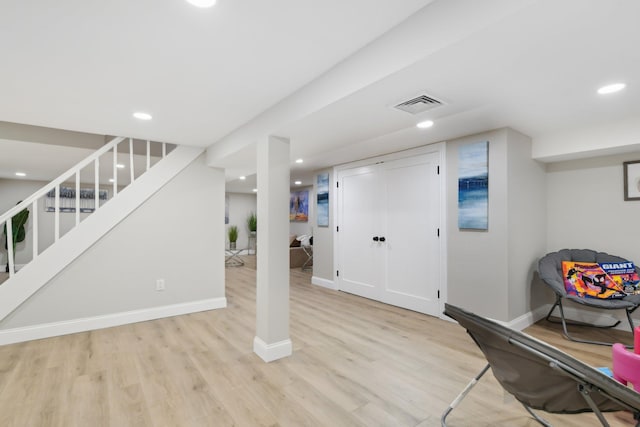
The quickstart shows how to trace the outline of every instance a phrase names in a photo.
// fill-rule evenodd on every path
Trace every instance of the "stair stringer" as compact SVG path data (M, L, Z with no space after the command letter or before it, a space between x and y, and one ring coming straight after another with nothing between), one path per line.
M177 146L174 150L87 218L44 251L34 260L23 267L20 271L0 285L0 320L5 318L107 233L159 190L203 153L204 149L184 146Z

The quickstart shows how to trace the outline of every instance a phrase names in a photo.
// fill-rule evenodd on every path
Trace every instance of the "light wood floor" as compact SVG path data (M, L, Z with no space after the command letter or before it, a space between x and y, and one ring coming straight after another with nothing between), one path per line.
M455 324L309 284L311 274L291 270L291 336L294 346L294 356L265 365L251 350L255 329L255 270L247 266L227 269L228 308L78 334L0 347L0 426L406 426L438 426L441 413L486 362L464 330ZM520 405L504 392L489 373L449 418L450 426L537 426ZM532 326L528 332L572 353L587 362L599 366L610 366L610 348L569 343L561 338L555 327L543 324ZM556 426L582 426L599 425L591 414L557 416L544 414ZM628 414L607 415L613 426L630 425Z

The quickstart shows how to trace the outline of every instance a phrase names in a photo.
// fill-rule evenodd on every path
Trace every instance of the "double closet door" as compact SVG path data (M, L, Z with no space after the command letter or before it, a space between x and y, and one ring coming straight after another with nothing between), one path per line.
M440 197L439 152L425 154L338 171L338 181L337 280L338 288L343 291L435 316L439 316L440 256L439 232L440 220Z

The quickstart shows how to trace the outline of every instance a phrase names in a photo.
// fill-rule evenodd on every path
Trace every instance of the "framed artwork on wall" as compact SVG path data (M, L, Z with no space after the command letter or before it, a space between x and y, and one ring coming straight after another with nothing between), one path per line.
M640 159L635 161L623 162L624 182L624 201L640 200Z
M475 230L484 231L488 230L488 190L489 186L488 163L488 157L489 141L483 141L464 145L459 147L458 156L458 226L460 230Z
M308 222L308 199L309 193L307 189L303 191L290 192L290 216L289 218L291 222Z
M317 223L318 227L329 227L329 173L319 174L317 177Z

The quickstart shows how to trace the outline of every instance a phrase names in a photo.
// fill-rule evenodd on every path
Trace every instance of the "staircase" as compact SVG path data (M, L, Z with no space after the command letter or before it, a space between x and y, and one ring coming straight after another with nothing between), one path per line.
M9 272L0 277L0 320L4 318L43 286L198 157L204 149L182 146L170 146L166 143L137 141L130 138L116 137L100 149L0 216L0 234L6 225L7 242L13 241L13 218L25 209L29 210L27 239L31 247L31 257L16 268L13 245L7 245ZM42 237L45 226L41 225L41 215L52 215L53 241L46 247L42 247Z

